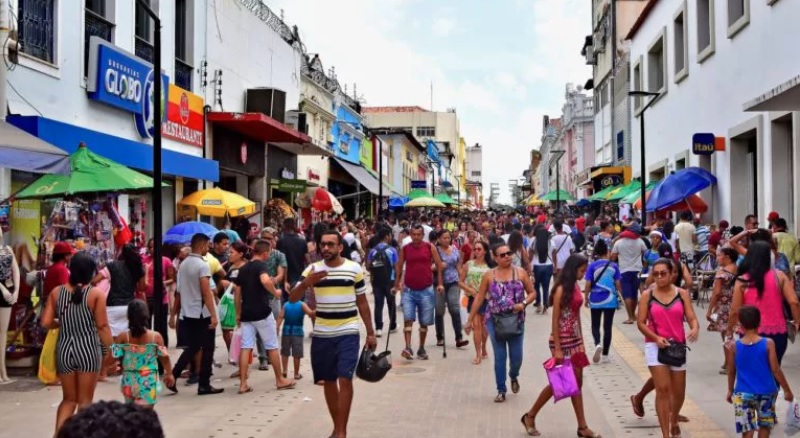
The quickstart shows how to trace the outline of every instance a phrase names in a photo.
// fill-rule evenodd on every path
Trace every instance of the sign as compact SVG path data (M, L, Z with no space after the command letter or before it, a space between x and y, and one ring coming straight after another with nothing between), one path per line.
M307 178L308 182L319 183L321 179L319 172L316 168L309 166L307 169Z
M179 142L202 148L203 144L204 125L203 112L204 101L202 97L194 94L179 87L174 85L169 85L168 101L166 122L162 126L162 134L165 138L169 138ZM246 151L242 164L246 163Z
M715 140L715 151L724 152L726 149L726 138L724 137L716 137Z
M154 122L153 117L155 112L154 99L154 81L155 75L151 64L94 35L90 40L89 66L87 82L87 90L89 98L120 109L133 114L139 135L145 138L153 137ZM162 117L166 119L165 103L169 84L169 77L161 73L162 94L159 98L162 110Z
M414 189L426 189L427 187L427 180L412 180L411 183L411 188Z
M604 175L600 181L600 187L605 188L618 185L622 183L622 177L619 175Z
M716 146L716 140L714 134L708 133L695 133L692 138L692 152L696 155L711 155L714 153Z
M305 180L297 179L279 179L278 190L286 192L305 192L307 185Z

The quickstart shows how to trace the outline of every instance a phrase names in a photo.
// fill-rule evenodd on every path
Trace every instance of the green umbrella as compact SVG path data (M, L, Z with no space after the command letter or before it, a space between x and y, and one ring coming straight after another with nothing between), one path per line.
M575 199L570 193L562 189L561 190L548 192L548 193L538 198L545 201L574 201Z
M458 202L448 195L449 194L443 193L441 193L437 195L436 194L435 199L447 205L458 205Z
M632 193L636 193L640 192L641 188L641 183L637 180L633 180L628 184L624 186L610 195L606 197L606 201L618 201L624 198Z
M407 196L409 200L413 200L422 197L432 197L430 193L426 190L422 189L415 189L410 191L407 195Z
M590 196L588 199L592 201L605 201L607 196L613 191L622 188L618 185L616 186L609 186Z
M619 204L634 204L636 201L641 199L641 184L639 181L635 181L635 190L632 191L619 200ZM650 191L661 181L650 181L646 186L646 192Z
M36 198L55 197L90 192L108 192L151 189L153 185L152 178L90 151L82 142L77 151L70 155L71 175L45 175L35 181L15 196L17 198Z

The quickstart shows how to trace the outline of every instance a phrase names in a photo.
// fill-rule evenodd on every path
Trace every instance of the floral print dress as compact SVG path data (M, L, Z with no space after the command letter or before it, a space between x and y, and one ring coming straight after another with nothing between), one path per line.
M145 405L155 405L158 393L163 390L158 371L158 358L168 356L166 348L155 343L154 335L149 344L114 344L111 351L114 358L121 358L123 371L120 383L121 389L126 403L135 403ZM127 338L130 339L130 333Z
M735 275L721 267L716 271L715 280L722 280L722 286L719 298L717 299L715 312L716 318L716 322L711 322L708 328L709 331L715 331L724 333L727 329L735 282Z

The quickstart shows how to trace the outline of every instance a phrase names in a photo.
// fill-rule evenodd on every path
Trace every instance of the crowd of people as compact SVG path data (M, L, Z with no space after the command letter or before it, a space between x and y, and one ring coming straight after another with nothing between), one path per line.
M727 220L709 228L688 212L681 214L678 224L663 218L645 228L636 219L625 224L611 217L514 212L424 213L415 211L347 222L341 216L330 217L302 231L288 218L280 231L266 226L259 236L244 240L229 228L212 237L197 233L186 247L170 248L161 261L165 294L161 304L153 298L153 247L142 255L131 246L121 249L118 261L99 267L87 256L59 243L53 253L54 262L45 280L43 325L61 328L56 355L64 397L57 414L57 431L77 409L91 405L96 382L108 374L121 373L121 390L125 401L153 408L160 388L159 372L168 390L178 392L177 381L183 378L202 395L220 394L224 389L211 386L217 325L221 330L241 395L254 391L248 383L251 360L257 359L259 371L273 369L276 390L291 390L303 376L299 360L304 357L305 317L313 326L310 356L314 383L322 386L333 423L332 436L345 436L353 394L352 382L360 350L361 319L366 333L366 344L374 350L377 339L402 327L404 360L427 360L427 327L434 326L437 346L465 348L473 341L476 366L488 358L488 343L492 346L497 403L505 402L507 392L519 393L526 316L549 316L552 322L548 345L555 363L570 362L580 387L585 366L610 362L615 313L624 307L622 324L636 324L645 338L644 357L653 377L630 399L635 416L644 416L643 399L652 390L663 437L680 436L681 409L685 395L687 343L697 341L701 327L693 306L704 286L712 290L707 310L708 330L719 332L724 344L720 373L727 374L739 433L765 435L774 425L778 384L787 400L793 396L779 365L800 321L794 266L800 263L800 245L777 214L769 214L769 228L759 228L756 216L747 216L742 227L731 227ZM157 306L163 306L182 352L173 367L166 352L167 333L154 333L152 316ZM539 436L535 421L554 391L548 384L520 420L529 436ZM581 394L572 396L579 437L597 437L585 419ZM580 322L584 305L589 311L592 344L586 349ZM374 296L374 313L366 300L367 281ZM461 294L467 298L467 318L462 321ZM697 272L712 273L707 280Z

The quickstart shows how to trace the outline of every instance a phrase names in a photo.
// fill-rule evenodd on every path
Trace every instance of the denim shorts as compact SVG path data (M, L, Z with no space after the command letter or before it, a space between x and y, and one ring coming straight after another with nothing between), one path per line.
M322 381L329 382L335 382L339 378L352 379L357 365L360 353L360 340L357 334L329 337L313 336L310 349L312 370L315 383Z
M416 321L418 314L420 326L429 326L434 325L435 307L435 295L433 285L423 290L412 290L408 288L404 288L401 301L403 311L404 321Z
M638 298L640 281L638 272L623 272L621 275L621 279L622 295L625 300L631 299L635 300Z

